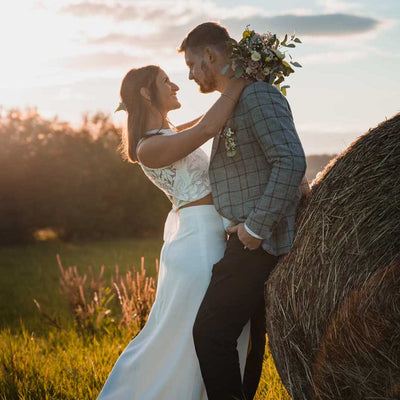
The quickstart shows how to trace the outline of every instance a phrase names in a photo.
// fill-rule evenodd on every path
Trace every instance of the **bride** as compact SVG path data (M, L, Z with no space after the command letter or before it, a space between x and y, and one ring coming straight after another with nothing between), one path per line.
M213 205L208 174L208 157L199 146L216 136L232 113L246 81L233 79L227 89L202 118L177 128L172 127L167 117L168 112L181 107L176 95L178 88L159 67L152 65L129 71L122 82L120 95L128 115L126 145L127 154L131 162L138 162L146 176L167 195L172 204L172 209L167 218L164 229L164 243L161 252L156 298L146 324L138 336L133 339L118 359L97 400L206 400L207 398L192 337L192 330L196 315L210 281L213 265L223 257L225 246L224 221ZM248 347L249 329L248 323L243 330L237 344L242 376Z

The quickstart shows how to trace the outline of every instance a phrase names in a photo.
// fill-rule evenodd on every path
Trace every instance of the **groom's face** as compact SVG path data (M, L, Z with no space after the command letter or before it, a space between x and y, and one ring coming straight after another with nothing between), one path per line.
M200 92L205 93L209 93L215 91L217 87L215 76L210 66L210 64L205 56L204 52L200 50L194 51L188 47L185 52L185 59L186 63L189 68L189 79L194 81L199 85Z

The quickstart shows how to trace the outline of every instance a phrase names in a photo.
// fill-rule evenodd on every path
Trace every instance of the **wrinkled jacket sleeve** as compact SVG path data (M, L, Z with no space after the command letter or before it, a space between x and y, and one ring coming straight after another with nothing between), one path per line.
M301 143L295 128L290 107L285 97L273 86L263 83L254 83L244 99L247 110L246 117L256 139L264 152L267 161L271 166L271 173L263 194L258 201L255 208L251 212L245 222L250 229L264 239L268 239L283 216L289 205L299 200L299 187L306 170L306 160Z

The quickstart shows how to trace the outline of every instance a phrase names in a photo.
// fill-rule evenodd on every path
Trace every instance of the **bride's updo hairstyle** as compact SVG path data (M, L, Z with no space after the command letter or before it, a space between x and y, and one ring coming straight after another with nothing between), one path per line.
M149 65L144 67L130 70L125 76L122 82L120 92L120 96L125 106L127 114L127 132L122 139L121 150L124 156L131 162L137 162L136 147L140 139L145 136L146 123L148 112L148 105L145 99L140 93L140 89L144 87L149 89L151 103L154 107L159 108L158 93L157 94L156 79L161 67L153 65Z

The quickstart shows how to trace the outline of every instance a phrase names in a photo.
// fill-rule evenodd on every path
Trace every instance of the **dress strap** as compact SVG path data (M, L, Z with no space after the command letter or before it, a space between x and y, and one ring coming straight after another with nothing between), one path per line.
M137 146L144 140L147 139L152 136L159 135L163 135L163 133L159 131L157 131L153 133L153 131L147 131L149 132L145 132L143 137L138 141Z

